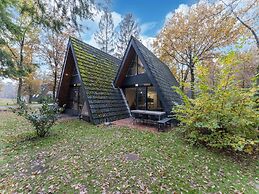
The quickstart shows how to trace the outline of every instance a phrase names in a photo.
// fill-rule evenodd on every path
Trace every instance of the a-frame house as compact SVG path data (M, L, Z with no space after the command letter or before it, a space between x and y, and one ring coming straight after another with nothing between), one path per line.
M108 54L85 43L74 38L70 38L67 48L66 56L62 71L58 92L57 99L59 106L65 106L65 113L77 115L90 122L96 124L102 123L108 121L112 121L129 117L129 111L127 107L126 102L121 91L113 86L113 82L120 64L120 60Z
M121 88L124 92L126 98L130 109L139 109L160 111L164 111L168 114L170 114L174 105L181 104L182 102L181 98L178 93L177 94L171 86L179 86L179 85L175 78L166 64L165 64L160 60L149 50L139 41L133 37L131 37L121 65L118 71L116 78L114 82L115 87Z
M63 67L58 91L57 100L60 106L65 105L65 113L76 115L92 123L97 124L107 121L112 121L130 117L130 110L140 109L145 110L162 111L171 114L172 106L183 103L180 97L171 87L179 85L168 67L162 62L138 40L132 37L126 50L122 61L100 50L74 38L70 38L67 48L65 60Z

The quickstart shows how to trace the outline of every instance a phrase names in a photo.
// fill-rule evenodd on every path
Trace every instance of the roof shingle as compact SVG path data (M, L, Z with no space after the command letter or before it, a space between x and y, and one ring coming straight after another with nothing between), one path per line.
M173 75L168 66L155 56L150 50L146 48L143 44L133 37L132 37L134 42L142 55L144 58L149 69L153 77L156 81L159 87L169 106L170 110L171 110L174 105L183 103L182 102L182 100L179 94L175 92L172 88L172 86L179 86L179 84Z
M93 123L98 124L107 121L112 121L120 119L129 117L129 113L126 105L120 90L113 86L113 81L116 75L117 70L120 64L120 60L104 52L74 38L70 38L71 43L76 60L77 65L87 94L87 97L92 115Z

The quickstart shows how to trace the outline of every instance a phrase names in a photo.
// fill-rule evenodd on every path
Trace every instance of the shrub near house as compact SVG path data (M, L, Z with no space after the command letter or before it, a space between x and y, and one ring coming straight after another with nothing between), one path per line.
M18 108L13 110L14 112L20 116L22 116L30 122L33 126L36 132L37 136L41 137L45 137L49 132L50 128L53 126L57 119L58 114L61 112L61 109L54 105L49 105L45 100L42 105L39 109L33 111L22 101L21 101Z
M208 77L208 69L200 65L197 69L198 74L199 74L196 86L197 91L197 95L195 99L190 99L178 89L178 91L183 97L185 104L178 106L173 110L176 114L177 118L181 121L181 129L189 140L193 143L204 143L208 146L218 148L232 148L230 149L251 153L258 149L259 142L258 137L259 116L258 111L258 100L254 100L255 87L248 90L239 88L234 76L233 67L235 65L233 52L228 54L228 55L222 58L222 68L217 76L218 78L217 83L212 88L209 84Z

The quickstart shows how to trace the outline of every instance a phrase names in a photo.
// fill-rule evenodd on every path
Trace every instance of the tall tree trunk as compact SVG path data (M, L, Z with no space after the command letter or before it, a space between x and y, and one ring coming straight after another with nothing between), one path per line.
M18 64L19 74L18 84L17 97L17 103L20 103L22 94L22 91L23 79L22 77L24 72L23 71L23 55L24 39L25 38L24 35L21 41L20 48L20 53L19 53L20 55Z
M191 64L190 69L191 83L191 97L193 100L195 96L194 91L194 86L195 82L194 84L195 80L194 71L194 66L195 65Z
M18 104L21 100L21 96L22 90L23 81L21 77L18 79L18 83L17 96L17 102Z
M195 96L194 91L195 77L194 73L195 75L194 68L194 63L193 58L191 53L190 52L189 59L189 65L190 73L191 81L190 79L191 85L191 97L193 100Z
M53 92L52 90L53 94L53 99L55 102L56 94L57 80L57 66L55 63L54 77Z
M184 93L184 82L185 84L188 77L189 71L189 67L188 67L185 72L184 77L182 74L183 79L182 77L182 83L183 81L181 88L181 89ZM183 68L182 71L183 73Z
M29 96L28 103L31 104L32 102L32 95L33 97L32 90L32 86L30 84L28 90L29 90L28 93L29 91Z

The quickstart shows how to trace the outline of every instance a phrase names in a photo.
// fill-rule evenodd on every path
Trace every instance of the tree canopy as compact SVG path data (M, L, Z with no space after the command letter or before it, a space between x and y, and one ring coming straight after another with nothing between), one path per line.
M190 74L191 89L193 92L195 77L195 66L197 62L213 58L216 56L218 49L223 48L235 42L240 37L243 32L243 27L235 18L230 16L228 11L227 13L222 4L212 4L205 2L199 2L190 8L185 12L179 12L173 13L172 17L168 20L163 28L156 38L154 45L156 53L160 56L161 59L169 64L174 64L178 71L184 72L180 78L180 81L185 82L188 77L189 72ZM192 91L192 98L194 95Z
M100 47L100 49L106 52L111 54L114 52L115 46L115 33L114 24L113 20L112 15L108 7L105 7L103 11L103 13L99 22L99 31L98 31L94 34L96 42Z

